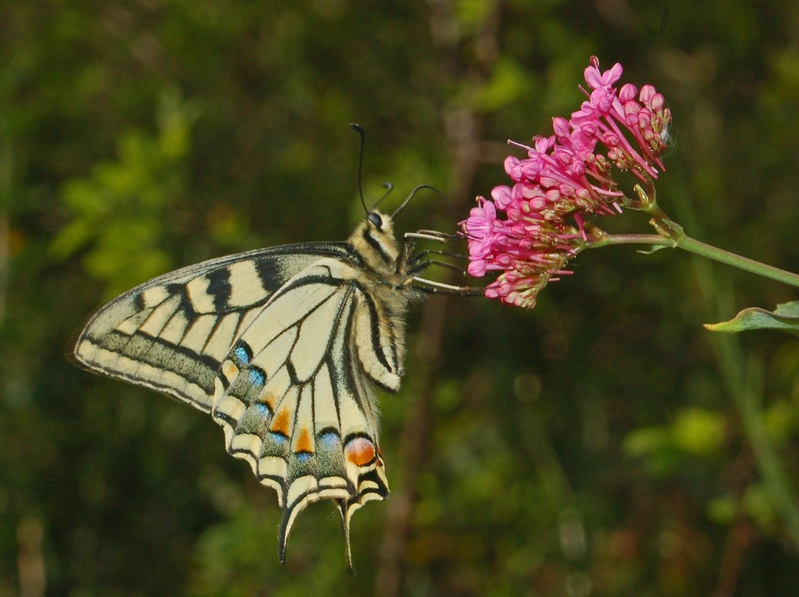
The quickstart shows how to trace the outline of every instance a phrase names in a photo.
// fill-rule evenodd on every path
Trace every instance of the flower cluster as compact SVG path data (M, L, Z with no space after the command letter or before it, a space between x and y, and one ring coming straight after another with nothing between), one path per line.
M623 73L619 63L602 73L596 58L592 57L591 64L585 71L585 79L590 91L583 90L588 98L570 120L560 117L553 118L554 136L533 138L533 147L518 145L527 150L527 159L507 157L504 168L514 182L513 186L498 186L493 189L490 200L481 197L461 226L469 244L470 263L468 269L471 276L482 277L489 271L501 271L500 276L486 287L485 295L513 305L532 308L541 289L556 276L571 273L563 269L591 238L584 224L587 217L620 213L627 200L612 177L613 168L629 171L649 184L665 168L659 158L669 145L668 128L671 118L663 97L649 84L639 91L628 83L618 90L614 85ZM605 147L605 153L598 153L597 146Z

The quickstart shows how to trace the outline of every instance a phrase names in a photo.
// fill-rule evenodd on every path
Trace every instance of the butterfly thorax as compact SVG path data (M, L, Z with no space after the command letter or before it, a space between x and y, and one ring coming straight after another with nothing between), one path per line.
M387 378L377 379L373 375L373 379L386 390L395 391L399 388L399 379L403 373L402 365L405 351L405 316L409 303L420 296L419 292L412 287L412 279L408 272L407 257L405 253L400 247L393 232L393 222L389 216L373 211L355 230L348 240L361 262L362 267L357 268L358 282L365 291L365 296L371 298L373 312L376 317L380 332L379 336L393 345L398 369L395 376L390 382Z

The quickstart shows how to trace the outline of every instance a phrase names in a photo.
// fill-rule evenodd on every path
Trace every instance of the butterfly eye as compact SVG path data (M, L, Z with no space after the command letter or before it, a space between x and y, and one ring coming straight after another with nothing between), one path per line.
M383 222L381 216L374 212L368 213L368 218L369 222L379 229L382 229Z

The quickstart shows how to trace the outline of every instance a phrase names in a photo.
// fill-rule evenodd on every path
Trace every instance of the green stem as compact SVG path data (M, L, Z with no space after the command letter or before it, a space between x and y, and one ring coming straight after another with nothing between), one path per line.
M588 242L585 248L598 248L603 246L612 245L638 244L647 245L652 245L675 248L677 245L675 241L657 234L630 234L612 235L606 234L600 240Z
M717 248L689 237L683 233L668 238L657 234L647 235L606 235L599 241L587 243L585 248L595 248L608 245L640 244L679 248L710 259L796 287L799 287L799 275Z
M698 241L687 236L683 236L677 243L678 247L694 253L762 276L794 286L799 288L799 275L743 257Z

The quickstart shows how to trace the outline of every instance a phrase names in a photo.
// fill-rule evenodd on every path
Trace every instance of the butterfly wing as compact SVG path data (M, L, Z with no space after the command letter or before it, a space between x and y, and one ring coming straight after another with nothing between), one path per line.
M308 504L325 498L338 501L347 538L351 514L369 500L385 498L389 490L378 445L377 413L369 380L393 391L399 387L402 356L386 309L363 284L363 274L349 262L352 247L344 243L321 243L279 247L213 260L176 271L136 287L102 308L89 322L77 341L74 356L88 368L178 397L209 413L224 428L228 452L249 462L260 482L276 489L284 514L279 530L279 553L283 561L287 538L296 517Z
M206 412L211 411L215 377L221 362L229 351L235 338L275 291L293 276L322 257L346 254L344 243L310 243L302 245L289 245L219 258L183 268L144 283L112 300L92 317L81 332L74 349L74 356L78 362L92 370L177 397Z
M221 367L217 378L212 415L224 428L229 453L248 461L259 481L276 489L284 514L279 530L279 550L281 562L285 555L286 541L296 516L309 504L322 499L338 500L347 537L351 514L369 500L386 498L388 487L377 439L377 414L374 398L367 381L371 379L392 390L399 388L400 355L386 356L381 344L386 342L379 324L382 307L361 284L359 271L339 260L323 259L294 277L274 294L237 340ZM363 358L374 353L382 356L376 359Z

